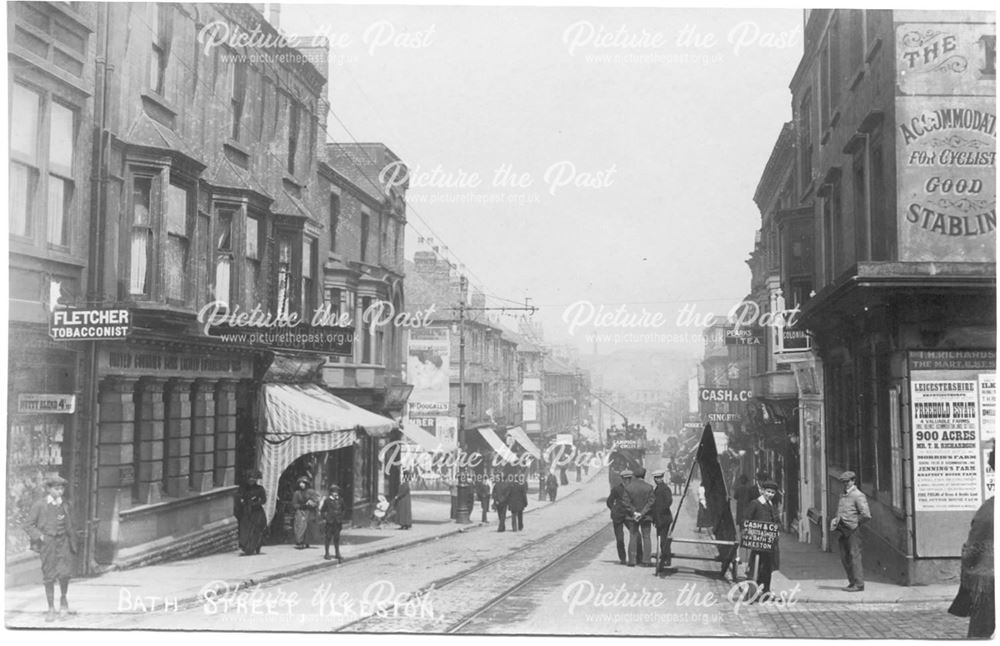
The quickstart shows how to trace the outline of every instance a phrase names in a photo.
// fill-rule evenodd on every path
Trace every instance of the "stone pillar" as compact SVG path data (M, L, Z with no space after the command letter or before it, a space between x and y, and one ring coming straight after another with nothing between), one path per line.
M216 387L215 394L215 430L214 457L214 480L215 486L230 486L235 484L236 446L236 389L237 381L230 379L220 379Z
M144 377L139 380L136 395L136 427L137 449L136 488L138 504L150 504L162 500L164 476L163 466L164 458L164 421L165 417L164 394L165 379Z
M188 495L190 480L191 430L191 379L172 378L168 381L165 390L165 418L166 452L164 464L167 496L177 498Z
M214 488L215 412L215 381L204 379L196 379L193 384L191 390L191 448L189 464L190 486L193 491L203 492Z
M98 521L94 559L100 563L110 563L114 558L118 540L118 509L132 505L132 487L135 475L134 471L135 391L137 378L109 377L100 382L98 398L98 439L97 474L97 507L95 511Z

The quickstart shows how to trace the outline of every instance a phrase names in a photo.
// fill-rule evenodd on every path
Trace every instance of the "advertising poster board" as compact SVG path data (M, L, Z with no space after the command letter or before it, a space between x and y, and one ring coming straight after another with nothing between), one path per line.
M450 398L450 330L445 327L412 328L409 332L407 366L407 382L414 386L409 401L409 412L411 416L442 415L448 413Z
M988 483L985 459L988 441L983 438L981 382L989 383L995 369L995 353L984 351L921 351L909 353L910 395L909 414L913 477L913 497L916 549L917 557L947 557L958 556L973 515L985 499ZM994 396L987 391L987 398Z

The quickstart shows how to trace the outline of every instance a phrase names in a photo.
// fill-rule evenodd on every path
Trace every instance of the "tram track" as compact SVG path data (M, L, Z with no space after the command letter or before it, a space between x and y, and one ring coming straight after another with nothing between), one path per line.
M606 510L602 510L569 527L562 528L533 540L515 552L486 560L472 567L433 582L393 604L335 629L334 632L357 633L428 633L447 634L463 632L480 617L489 612L549 571L597 540L610 540L611 536ZM431 612L413 613L415 606Z

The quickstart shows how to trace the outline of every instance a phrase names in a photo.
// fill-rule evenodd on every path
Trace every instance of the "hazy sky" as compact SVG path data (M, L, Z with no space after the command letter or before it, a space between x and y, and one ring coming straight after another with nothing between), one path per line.
M801 10L738 10L403 6L282 5L281 27L305 40L317 32L332 37L330 134L338 141L383 141L412 168L406 256L419 248L416 237L431 230L488 294L519 300L529 295L538 307L548 341L573 343L591 352L593 325L577 325L572 336L563 318L567 305L582 300L611 311L625 303L630 314L659 313L667 323L661 327L597 329L601 333L669 333L685 302L720 315L750 290L746 262L761 217L751 198L782 124L791 118L789 82L803 51ZM600 352L643 346L682 349L673 341L607 341L598 344ZM518 176L530 186L510 186L510 179ZM577 312L585 320L589 305Z

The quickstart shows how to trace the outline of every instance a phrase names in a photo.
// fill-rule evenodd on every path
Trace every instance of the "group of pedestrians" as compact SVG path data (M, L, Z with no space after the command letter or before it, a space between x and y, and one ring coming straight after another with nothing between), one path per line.
M646 469L641 466L634 471L627 469L620 472L621 482L613 487L606 501L611 517L620 564L633 568L637 565L646 567L655 566L657 575L668 562L669 550L667 539L672 521L671 507L673 498L670 486L664 482L664 470L653 472L653 486L645 481ZM658 538L657 562L653 564L651 532L654 525L656 529ZM627 549L624 538L625 529L629 534Z

